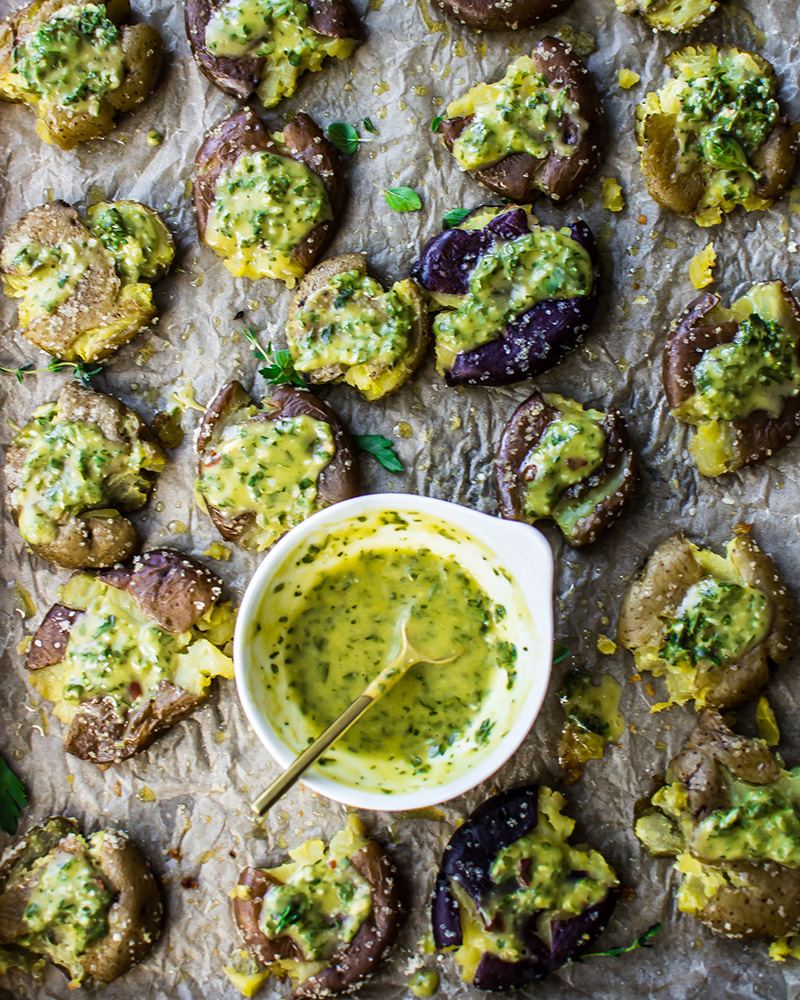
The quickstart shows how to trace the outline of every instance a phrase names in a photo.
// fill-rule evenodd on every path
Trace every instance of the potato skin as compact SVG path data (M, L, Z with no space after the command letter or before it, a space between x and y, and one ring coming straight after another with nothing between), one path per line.
M415 319L415 323L408 351L390 369L376 372L376 376L382 374L385 378L391 371L394 375L389 388L382 391L375 389L369 392L361 390L367 399L371 401L391 394L404 385L422 361L429 341L429 321L427 307L419 287L414 279L410 278L402 283L412 303ZM330 281L335 275L355 271L367 275L366 255L362 253L350 253L323 260L305 275L295 292L289 306L285 331L290 349L303 332L298 323L298 317L307 298ZM336 365L304 373L311 383L320 383L340 381L346 376L348 369L346 365Z
M501 30L509 28L528 28L553 18L570 6L573 0L435 0L443 11L471 27L484 30Z
M330 425L336 450L330 462L320 473L317 482L317 497L323 507L357 495L360 489L354 448L349 434L339 417L328 405L307 390L281 384L265 402L264 411L251 419L268 420L305 415ZM255 404L240 383L235 380L223 387L208 407L198 431L197 448L199 458L198 471L202 474L205 451L213 442L216 429L222 429L226 423L236 420L237 411ZM258 529L255 523L255 511L231 517L206 503L211 519L224 538L246 548L256 546Z
M353 854L350 859L353 866L370 884L373 894L372 910L350 943L331 956L328 967L298 986L292 995L297 1000L312 1000L319 997L353 992L376 969L385 954L394 943L399 932L403 909L397 871L389 858L376 842L370 841L366 846ZM267 965L279 958L303 958L293 939L286 936L270 939L260 930L259 921L262 902L270 887L281 883L262 868L245 868L240 875L239 884L249 888L251 899L234 899L234 918L248 948L259 963Z
M73 517L60 526L55 541L41 545L28 544L41 557L62 567L73 569L109 567L132 556L138 542L135 527L122 514L142 507L137 498L139 488L149 494L157 474L143 469L136 479L137 492L118 489L106 499L107 504L118 508L122 513L113 517L95 518L84 516ZM105 439L125 445L136 437L143 441L153 461L163 458L163 452L155 441L149 429L136 412L114 397L91 389L72 381L64 386L58 398L59 419L90 423L98 426ZM14 522L18 524L21 510L18 490L22 483L22 475L27 449L12 443L7 449L5 470L9 508Z
M186 30L193 56L204 75L216 86L240 100L248 100L260 84L265 61L263 57L245 56L239 57L215 56L205 46L205 34L208 23L219 8L224 5L225 0L186 0L185 9ZM319 34L329 37L363 40L364 34L360 19L349 0L310 0L308 26Z
M587 479L565 490L562 496L578 500L621 469L622 477L616 489L602 497L589 516L577 522L572 534L563 533L566 541L575 548L591 543L620 516L625 505L634 493L638 477L637 459L629 443L626 423L621 412L615 409L608 413L602 425L607 437L606 451L601 466ZM521 467L527 455L537 444L549 424L558 418L560 411L548 403L540 393L534 393L517 408L504 429L497 450L495 462L495 485L502 518L520 521L528 521L524 508L524 484L521 479Z
M694 373L705 352L716 346L732 342L740 326L733 320L724 323L706 324L703 319L721 302L719 295L704 291L689 304L670 330L663 353L662 370L663 383L668 404L674 409L695 394ZM742 419L730 421L734 437L734 456L726 472L752 465L770 456L791 440L800 428L800 394L786 399L779 415L775 417L763 410L757 410ZM781 293L788 304L796 322L800 327L800 306L787 285L780 281ZM800 339L796 345L796 354L800 360Z
M121 712L112 696L91 698L81 703L64 739L65 749L74 756L100 764L116 763L130 757L149 746L161 733L190 714L208 696L194 694L168 681L161 681L154 696L131 711ZM142 612L168 632L186 631L199 621L221 595L222 587L220 579L195 559L171 549L155 549L133 559L129 563L98 572L98 577L110 586L127 591ZM34 635L25 665L29 671L55 665L62 660L72 626L81 618L82 612L57 603L48 612Z
M54 143L69 151L79 144L105 135L114 129L116 113L129 111L148 97L157 85L163 58L163 40L156 29L147 24L121 25L131 16L130 3L119 1L106 4L107 17L120 28L125 67L125 76L120 86L101 97L96 115L87 111L77 114L72 109L43 102L37 104L13 88L13 52L15 47L60 9L73 4L75 0L34 0L0 23L0 99L29 103L35 108L39 120L37 130L45 141Z
M285 151L277 146L259 116L249 108L243 108L221 121L208 132L196 156L196 168L193 189L193 201L199 237L204 242L209 214L216 198L216 186L221 172L232 167L243 153L260 151L287 156L303 164L321 179L329 199L332 217L320 223L294 251L292 258L306 270L312 266L332 237L345 201L345 184L343 168L335 149L311 117L301 111L283 130Z
M107 914L108 932L82 954L80 961L85 974L97 985L109 984L128 971L148 954L160 934L162 918L162 906L159 888L148 864L126 835L118 831L105 829L97 845L92 844L88 853L100 868L109 888L116 895ZM5 858L0 869L0 911L3 911L3 896L10 884L18 884L37 859L45 856L62 844L69 850L79 832L78 823L73 819L57 816L30 830L23 841ZM0 944L12 942L4 940L0 933Z
M580 137L572 157L559 156L553 149L544 160L527 153L510 153L496 164L471 172L484 185L501 196L518 203L530 202L541 192L554 201L567 200L579 190L597 165L605 132L603 108L592 76L584 64L567 44L549 35L537 43L531 54L534 67L550 84L565 88L570 98L576 102L587 127ZM448 150L452 152L454 142L472 119L463 117L443 120L438 130ZM569 129L565 129L565 138L576 138Z

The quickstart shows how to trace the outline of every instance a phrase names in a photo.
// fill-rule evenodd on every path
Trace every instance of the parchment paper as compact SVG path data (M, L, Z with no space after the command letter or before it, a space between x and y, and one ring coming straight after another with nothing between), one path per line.
M608 670L623 683L622 706L629 726L619 748L587 766L583 780L567 792L579 835L603 850L630 891L596 949L628 943L657 920L665 924L652 949L567 967L524 994L552 998L787 998L800 996L800 964L770 964L764 944L722 941L676 910L670 864L645 857L630 828L633 804L681 744L695 717L690 707L650 716L646 682L628 683L634 667L628 654L599 655L596 636L613 633L621 595L632 573L656 544L678 526L719 549L738 520L754 522L754 535L800 594L800 437L754 470L705 481L686 457L687 432L669 417L660 379L660 358L669 321L695 294L688 281L688 259L713 238L719 258L715 287L727 302L759 279L783 277L796 291L800 199L784 198L766 213L736 214L709 231L659 209L647 196L638 168L632 125L635 104L663 79L663 58L679 41L653 35L641 22L618 14L611 0L580 0L544 29L481 35L452 22L420 0L360 0L369 38L351 59L304 78L296 95L264 116L273 129L303 109L322 125L371 117L380 132L348 162L350 200L330 254L365 249L374 272L388 281L404 277L424 241L438 231L445 210L497 200L456 167L428 126L452 98L478 81L500 77L509 60L564 24L594 33L599 49L588 60L607 106L609 138L602 163L582 195L561 208L537 202L542 221L560 224L582 215L598 235L602 251L602 300L586 345L535 384L599 407L619 406L625 413L644 468L640 494L620 524L588 551L572 552L547 528L557 559L556 634L587 666ZM247 803L277 772L244 720L232 681L224 682L209 702L144 753L105 771L63 753L61 726L27 684L17 643L35 628L66 576L27 553L7 515L0 522L5 573L32 594L37 615L23 624L11 588L3 592L0 748L26 782L31 800L19 832L54 813L74 814L89 831L107 823L128 830L160 876L166 903L165 933L147 960L107 990L109 999L238 997L220 969L238 940L226 897L243 865L279 860L285 848L342 825L345 809L296 788L270 816L266 831L251 821ZM0 105L2 230L51 195L81 205L98 196L139 199L161 210L176 235L179 270L156 286L161 321L118 354L93 384L122 398L150 420L185 377L204 403L232 376L259 393L264 387L247 346L236 334L246 324L279 343L290 292L274 281L233 280L217 257L197 241L187 187L202 134L237 105L203 78L188 53L181 3L138 1L135 13L159 27L168 56L160 88L108 138L67 152L40 143L29 108ZM503 389L447 389L430 362L391 399L369 404L346 386L321 391L357 432L394 436L408 473L389 475L367 456L362 463L365 489L419 492L495 512L490 460L502 426L533 384ZM561 721L555 691L567 665L558 665L544 711L520 752L490 783L441 808L441 821L365 813L366 824L392 851L408 891L409 916L398 949L360 996L384 1000L406 994L408 974L423 962L442 971L441 998L479 995L460 981L451 959L419 956L436 860L457 822L493 790L528 782L560 782L556 748ZM753 46L777 66L784 105L799 118L800 27L795 3L752 4L749 12L734 1L690 38ZM206 516L192 503L193 432L200 414L189 409L184 418L186 441L173 453L149 507L135 518L145 547L168 544L197 555L219 538ZM800 763L799 680L797 659L778 670L768 690L784 735L780 749L790 765ZM47 374L18 383L8 375L0 383L6 420L23 423L35 406L56 396L65 377ZM48 360L18 334L14 302L2 296L3 364ZM64 975L50 966L43 986L17 975L1 982L12 997L75 998ZM237 599L259 560L236 549L230 561L213 564ZM415 186L425 203L421 213L390 212L377 186ZM619 178L628 207L614 216L600 205L601 180ZM616 83L619 68L635 69L642 82L625 92ZM151 127L165 133L161 147L146 146ZM288 988L271 981L262 996L288 995ZM4 421L2 442L14 433Z

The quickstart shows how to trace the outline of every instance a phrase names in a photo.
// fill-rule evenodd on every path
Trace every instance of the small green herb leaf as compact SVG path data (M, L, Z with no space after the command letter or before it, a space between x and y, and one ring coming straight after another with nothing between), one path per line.
M442 222L443 229L447 230L457 227L466 217L470 213L470 209L460 208L449 210L444 216Z
M553 649L553 658L552 662L554 665L562 661L570 655L570 651L564 646L558 642L554 642Z
M306 381L302 374L295 370L290 352L288 349L272 351L271 341L267 343L266 351L262 348L255 333L251 327L243 332L251 346L251 350L256 359L266 363L263 368L258 369L259 373L269 382L276 385L285 384L290 384L298 386L306 386Z
M336 122L328 126L327 133L329 139L338 151L346 155L351 155L357 151L359 143L359 138L356 129L351 125L347 123Z
M2 756L0 756L0 829L10 835L15 833L22 810L27 804L27 797L23 783L11 770Z
M633 943L629 945L612 948L606 951L587 954L584 954L579 961L587 958L608 956L615 957L628 953L641 948L647 948L652 947L653 943L652 939L662 930L662 923L656 923L650 927L635 939Z
M437 116L432 119L431 126L431 131L435 134L438 130L439 126L442 122L444 120L444 116Z
M380 435L356 435L352 438L359 449L374 456L383 467L390 471L397 472L404 472L404 467L400 459L395 452L393 444L390 440Z
M411 188L402 186L388 189L381 188L385 196L386 202L392 210L399 212L404 212L415 211L421 209L422 203L418 194Z
M73 376L86 385L90 385L90 378L102 370L102 365L90 365L84 362L72 362L59 360L54 358L44 368L36 369L32 363L25 364L15 368L0 366L0 372L13 375L21 385L26 375L33 375L48 372L58 372L71 369Z
M377 129L374 125L369 117L363 118L363 126L366 131L373 134L379 134Z

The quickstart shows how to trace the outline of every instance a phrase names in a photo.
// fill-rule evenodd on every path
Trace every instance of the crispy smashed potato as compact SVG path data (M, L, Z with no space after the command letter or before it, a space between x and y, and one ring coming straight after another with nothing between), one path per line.
M795 166L798 144L796 130L782 113L777 100L778 82L772 65L758 55L732 46L707 44L680 48L665 60L673 74L659 91L649 93L637 110L637 135L641 156L641 167L650 196L659 204L706 227L719 223L724 215L741 205L746 211L765 209L787 190Z
M670 699L655 709L694 700L696 707L732 708L756 696L769 680L768 662L783 663L790 657L800 632L796 603L779 574L774 562L746 533L739 533L728 543L725 558L700 548L678 533L657 546L638 578L631 584L623 599L617 630L617 641L635 654L637 669L665 677Z
M155 88L161 69L163 42L157 30L147 24L123 25L130 15L129 0L111 0L107 3L94 3L83 0L35 0L0 23L0 99L29 104L37 112L37 132L44 141L68 150L83 142L104 136L114 128L117 113L128 111L143 101Z
M759 282L728 308L722 306L719 296L706 292L692 301L670 330L663 355L663 379L667 400L676 419L697 427L689 446L702 475L715 476L747 466L769 457L791 440L800 428L800 305L783 281Z
M421 362L429 339L428 312L420 288L412 278L397 282L387 292L368 274L365 254L353 253L325 260L306 275L298 287L290 304L285 332L295 369L306 375L312 383L344 382L360 390L367 400L375 400L392 393L407 381Z
M640 15L653 30L671 33L686 32L701 23L715 12L719 6L719 0L615 0L618 9L628 15Z
M84 838L75 820L57 815L42 825L33 827L24 838L4 859L0 869L0 963L4 969L19 967L27 970L44 959L62 968L70 977L71 989L87 982L100 987L114 981L144 959L161 933L162 907L159 889L147 863L124 833L106 828Z
M701 715L683 750L670 762L663 785L637 805L635 833L652 855L676 858L675 867L684 877L678 893L678 908L726 937L766 936L776 938L800 933L800 828L797 821L800 804L800 768L786 770L761 740L747 739L732 732L717 712L707 710Z
M19 318L22 334L44 351L69 361L96 361L106 358L140 332L157 315L150 283L162 275L174 259L173 238L158 214L147 206L127 201L99 204L91 207L86 225L75 209L58 200L30 210L7 231L0 248L0 270L5 293L19 300Z
M258 976L258 969L293 979L295 1000L303 1000L351 992L375 970L398 936L402 914L400 889L395 866L376 842L368 839L363 825L354 813L349 815L344 829L335 834L328 845L316 838L289 852L292 860L276 868L244 868L233 892L235 920L257 969L248 974ZM285 920L286 908L291 906L296 918ZM321 883L330 885L329 892L319 892ZM234 982L233 970L225 969Z
M197 561L172 549L154 549L124 564L94 573L78 573L59 589L58 602L48 612L34 636L26 661L32 686L45 698L54 703L53 714L68 728L64 746L69 753L98 764L117 763L148 747L161 733L191 713L209 694L214 676L233 677L233 665L229 654L235 618L229 603L220 603L221 581Z
M14 437L8 449L5 468L9 508L23 538L39 556L58 565L72 569L109 567L132 556L137 544L136 530L124 514L145 506L155 480L165 461L162 451L137 413L115 398L71 382L64 386L57 400L37 408L29 422Z

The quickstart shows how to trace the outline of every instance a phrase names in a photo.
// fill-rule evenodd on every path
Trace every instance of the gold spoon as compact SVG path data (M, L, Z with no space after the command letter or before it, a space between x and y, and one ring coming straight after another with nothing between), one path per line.
M295 760L279 777L251 803L251 810L259 816L267 812L296 782L305 771L338 739L345 733L385 694L402 678L411 666L422 663L432 665L446 664L453 661L459 654L460 650L445 658L431 659L413 647L408 638L406 628L410 615L409 611L402 620L400 631L400 652L370 683L366 688Z

